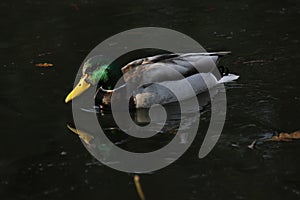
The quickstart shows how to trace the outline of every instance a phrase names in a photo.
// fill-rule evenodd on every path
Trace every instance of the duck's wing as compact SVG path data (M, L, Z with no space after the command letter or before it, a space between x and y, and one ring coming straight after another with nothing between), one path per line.
M176 54L162 54L160 55L159 55L148 57L143 58L135 60L131 62L126 65L121 69L123 73L124 74L132 69L133 69L142 65L149 64L157 63L157 62L166 60L172 58L178 57L180 55Z
M216 69L218 58L231 52L215 52L213 53L187 53L169 54L165 54L139 59L131 62L122 68L123 75L125 82L146 83L162 82L165 81L179 80L197 73L204 73L211 72Z

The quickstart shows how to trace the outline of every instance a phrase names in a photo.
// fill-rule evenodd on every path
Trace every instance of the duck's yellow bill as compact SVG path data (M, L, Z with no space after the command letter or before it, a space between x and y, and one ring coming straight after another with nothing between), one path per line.
M65 100L65 103L67 103L72 100L76 97L80 95L90 87L90 84L85 81L85 80L87 76L86 74L85 76L81 78L79 82L76 86L68 95Z

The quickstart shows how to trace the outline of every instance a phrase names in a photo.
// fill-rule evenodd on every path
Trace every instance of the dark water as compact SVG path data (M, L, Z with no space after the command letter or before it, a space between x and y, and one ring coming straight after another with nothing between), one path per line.
M106 38L127 29L146 26L160 26L180 31L194 38L209 51L230 50L234 53L224 60L224 64L242 77L237 82L227 85L228 107L226 123L220 139L214 149L208 156L201 160L197 158L200 142L196 141L180 159L168 167L152 174L142 175L141 180L147 199L300 199L300 153L300 142L278 143L267 142L260 144L253 150L246 148L253 140L270 136L281 131L291 132L299 129L300 107L300 88L298 76L300 72L299 50L300 34L299 26L300 8L299 1L294 0L282 1L265 1L251 0L219 2L215 0L211 1L160 1L156 0L142 1L80 1L18 1L11 1L1 1L0 63L1 77L0 93L1 119L0 172L0 199L138 199L132 180L132 175L113 170L98 163L86 150L79 139L66 128L66 123L72 119L71 105L64 104L64 98L71 88L78 68L89 51ZM54 64L54 68L38 68L33 65L40 62L49 62ZM148 145L158 142L172 136L161 136ZM110 117L106 116L108 127Z

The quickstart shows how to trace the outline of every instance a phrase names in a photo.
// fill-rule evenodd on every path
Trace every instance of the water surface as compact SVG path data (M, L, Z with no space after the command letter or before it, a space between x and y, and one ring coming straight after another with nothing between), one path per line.
M300 194L299 155L300 146L298 141L287 143L276 143L268 142L260 144L253 150L246 148L255 139L269 137L274 133L283 131L291 132L299 129L300 107L299 84L300 62L299 50L300 32L298 24L300 12L299 2L295 0L281 1L268 1L248 0L219 2L215 0L209 1L160 1L156 0L130 1L53 1L19 1L14 0L1 2L0 58L1 82L0 88L1 124L0 167L0 199L75 199L90 198L113 199L138 199L132 180L132 175L118 172L100 164L86 150L77 136L71 133L66 127L66 123L72 120L71 105L64 104L65 95L70 91L79 66L88 53L99 43L112 35L128 29L146 26L157 26L169 28L185 33L195 39L209 51L230 50L234 53L222 62L241 77L238 81L227 85L228 109L226 123L220 139L212 152L202 160L197 157L201 142L201 131L205 130L205 124L199 130L199 138L181 158L169 167L153 173L140 176L147 199L299 199ZM149 146L158 145L172 137L171 133L165 133L150 141ZM49 62L54 64L53 68L38 68L33 65L40 62ZM106 114L104 122L108 127L112 126L110 116ZM131 148L139 144L129 139L129 143ZM204 112L202 117L204 124L208 122Z

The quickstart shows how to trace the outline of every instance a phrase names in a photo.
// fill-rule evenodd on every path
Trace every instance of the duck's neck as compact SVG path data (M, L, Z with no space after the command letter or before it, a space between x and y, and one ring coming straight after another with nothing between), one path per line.
M117 105L124 105L124 98L127 94L127 89L124 84L121 86L113 90L106 90L102 88L98 88L98 89L95 96L95 101L96 105L100 106L101 109L106 110L111 110L111 100L113 93L115 96L115 102L113 102ZM136 107L135 102L133 97L132 96L129 100L129 110L134 110ZM121 106L121 109L126 108Z
M109 90L113 89L115 85L122 76L122 73L120 68L112 66L107 66L105 70L99 71L99 75L101 78L98 84L98 86L100 86L105 89L109 89Z

